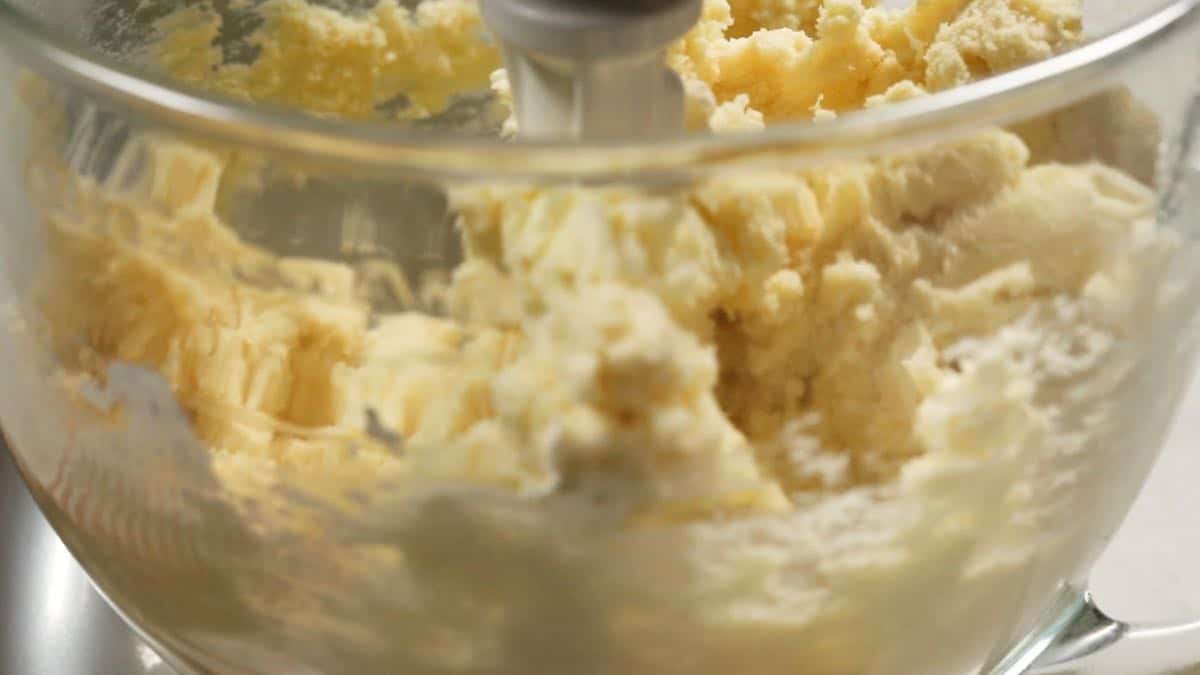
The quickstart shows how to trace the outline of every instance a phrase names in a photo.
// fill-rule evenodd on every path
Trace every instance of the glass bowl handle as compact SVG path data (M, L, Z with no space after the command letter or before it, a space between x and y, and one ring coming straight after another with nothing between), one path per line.
M1063 625L1047 643L1028 669L1029 675L1200 675L1200 620L1170 625L1153 625L1131 624L1111 618L1097 607L1090 593L1075 594L1075 605L1064 614ZM995 671L993 675L1018 675L1026 664L1011 664L1011 667Z

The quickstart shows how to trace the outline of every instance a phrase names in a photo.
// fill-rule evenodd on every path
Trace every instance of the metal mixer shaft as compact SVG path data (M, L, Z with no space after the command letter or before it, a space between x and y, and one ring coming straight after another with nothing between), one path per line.
M684 118L684 94L679 79L663 62L665 47L688 31L700 16L701 0L480 0L484 19L501 41L521 132L528 137L627 138L680 131Z

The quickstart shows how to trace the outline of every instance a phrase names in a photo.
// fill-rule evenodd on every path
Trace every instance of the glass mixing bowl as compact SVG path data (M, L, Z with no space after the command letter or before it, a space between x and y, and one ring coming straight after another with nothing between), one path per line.
M1083 591L1086 574L1140 488L1191 371L1196 342L1200 173L1194 150L1200 76L1200 1L1085 3L1085 40L1035 64L1012 69L1012 32L978 33L979 51L953 62L969 83L924 95L902 86L865 111L817 97L799 121L778 113L765 130L609 143L503 140L503 97L486 93L495 58L466 2L438 0L457 14L371 3L215 3L219 29L193 3L5 0L0 6L0 190L4 305L0 420L15 458L41 507L103 594L184 673L1012 673L1145 643L1138 666L1168 665L1157 641L1190 629L1135 629L1102 616ZM387 59L383 68L319 46L337 31L333 11L372 17L405 39L354 46ZM917 12L1019 5L1023 22L1049 32L1075 30L1045 18L1071 4L919 2ZM245 40L278 8L328 13L323 28L274 15L285 37L272 46ZM163 17L174 20L185 59L147 62ZM901 62L935 36L895 32ZM270 72L252 66L295 48L307 59ZM391 85L389 100L355 98L365 77ZM432 36L402 33L412 18L447 30ZM1100 660L1088 672L1134 672L1134 665ZM749 104L770 102L748 77ZM718 91L731 115L746 104ZM449 91L463 71L474 90ZM203 61L217 52L243 69ZM447 45L466 34L474 52Z

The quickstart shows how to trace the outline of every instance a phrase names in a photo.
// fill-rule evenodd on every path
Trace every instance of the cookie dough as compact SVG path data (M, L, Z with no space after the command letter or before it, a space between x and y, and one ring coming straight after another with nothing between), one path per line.
M468 672L549 672L587 661L616 672L794 672L795 664L819 663L821 673L867 673L885 656L916 673L976 665L996 642L973 631L1026 593L1047 595L1082 557L1070 514L1089 498L1081 485L1122 433L1120 391L1139 362L1140 331L1174 240L1154 224L1153 122L1119 95L1013 129L992 128L914 151L804 171L754 171L663 193L624 187L453 185L447 188L466 256L434 303L443 311L374 312L357 267L279 256L241 240L222 219L222 199L245 174L231 155L153 133L133 136L103 180L79 175L54 156L62 129L49 120L29 177L43 204L53 267L38 296L63 364L98 378L114 360L148 366L165 378L229 484L283 482L371 491L388 503L437 492L498 495L505 507L465 498L436 518L394 516L386 544L401 552L382 573L406 600L388 634L413 668ZM692 124L716 131L747 130L794 118L821 119L966 83L1070 48L1080 37L1080 3L1060 0L929 0L898 11L858 1L706 0L703 20L669 55L689 91ZM406 117L435 116L463 92L484 88L498 62L466 0L430 0L412 11L391 0L349 14L293 0L260 4L263 25L246 39L260 50L256 61L234 64L213 44L226 18L212 9L189 9L165 22L152 56L163 69L192 84L324 115L360 119L396 113L388 103L402 97ZM521 648L531 632L562 623L579 627L546 652ZM1092 118L1124 131L1120 139L1089 154L1083 139ZM449 543L494 565L421 558ZM531 582L520 569L565 581L571 596ZM471 605L466 616L444 611L453 601Z

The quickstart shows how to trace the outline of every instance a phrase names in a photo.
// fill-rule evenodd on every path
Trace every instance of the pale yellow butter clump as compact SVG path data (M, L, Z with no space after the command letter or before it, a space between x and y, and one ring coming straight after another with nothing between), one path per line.
M785 3L761 4L708 0L700 24L672 51L670 62L682 76L695 104L709 109L747 96L747 109L768 122L808 117L822 111L833 113L861 108L868 100L898 86L931 91L940 90L1050 56L1079 40L1082 14L1078 2L1012 2L1008 0L928 0L903 10L884 9L858 0L829 0L801 4L795 23L768 18ZM746 127L719 113L710 123L717 130ZM758 14L760 29L746 35L739 27Z

